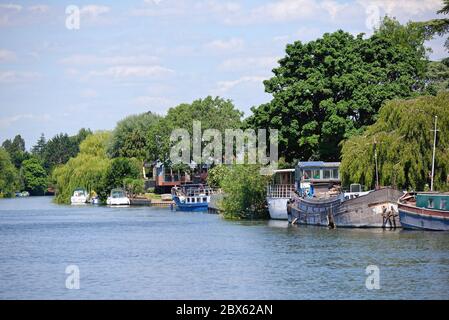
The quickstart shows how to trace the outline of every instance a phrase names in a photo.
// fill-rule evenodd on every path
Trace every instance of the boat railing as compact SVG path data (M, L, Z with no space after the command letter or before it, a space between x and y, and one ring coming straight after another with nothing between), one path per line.
M215 192L212 188L208 187L196 188L186 188L186 189L177 187L179 188L175 188L172 190L172 194L177 195L181 195L189 197L195 197L204 196L204 195L208 196L215 193Z
M274 198L291 198L294 193L295 189L295 185L293 184L279 184L275 185L268 185L267 188L267 197Z

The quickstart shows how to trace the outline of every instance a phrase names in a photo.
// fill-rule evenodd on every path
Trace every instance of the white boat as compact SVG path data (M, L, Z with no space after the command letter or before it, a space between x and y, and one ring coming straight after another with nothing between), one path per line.
M293 193L295 189L294 181L294 177L295 169L282 169L278 170L275 170L272 181L267 187L267 194L266 199L267 201L270 218L276 220L288 220L287 207L287 201L291 198Z
M108 206L109 205L130 205L130 200L126 195L123 189L115 189L111 190L111 194L110 197L108 197L106 202Z
M72 197L71 198L71 203L72 205L83 204L87 203L89 201L89 197L88 192L84 189L76 189L74 192Z

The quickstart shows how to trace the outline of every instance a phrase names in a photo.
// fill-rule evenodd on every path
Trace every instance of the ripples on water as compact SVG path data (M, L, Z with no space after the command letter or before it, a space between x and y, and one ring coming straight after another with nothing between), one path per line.
M449 233L431 232L342 229L333 230L317 227L289 227L285 221L252 222L231 222L214 215L198 213L172 212L166 209L144 207L138 208L117 208L86 206L75 207L54 205L49 197L0 199L0 299L392 299L449 299ZM365 268L369 265L377 265L380 269L380 290L367 290ZM65 268L73 264L80 268L80 290L67 290Z

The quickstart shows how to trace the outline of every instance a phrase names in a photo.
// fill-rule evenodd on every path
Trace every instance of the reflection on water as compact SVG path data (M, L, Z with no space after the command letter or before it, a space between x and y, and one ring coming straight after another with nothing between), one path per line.
M142 207L118 208L87 206L61 206L51 203L51 198L19 198L0 201L0 298L39 299L120 299L392 299L449 299L449 234L443 233L372 229L329 229L317 227L289 226L286 221L261 221L255 222L227 221L215 215L171 211L167 209ZM365 269L369 264L380 267L380 290L368 290L365 285L366 278ZM69 265L78 265L80 272L80 290L68 290L65 286L66 277L65 268Z

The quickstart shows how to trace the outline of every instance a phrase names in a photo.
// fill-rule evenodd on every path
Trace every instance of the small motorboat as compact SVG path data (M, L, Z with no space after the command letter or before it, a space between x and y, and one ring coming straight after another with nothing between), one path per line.
M187 184L172 188L172 198L176 205L176 209L182 211L208 211L208 205L210 201L210 197L214 192L210 187L199 184Z
M75 190L72 197L71 198L71 204L73 205L86 204L88 201L89 203L89 197L88 192L84 189L79 188Z
M106 200L107 205L130 205L130 200L126 195L125 191L122 189L112 189L111 192L110 197L107 198L107 202Z

